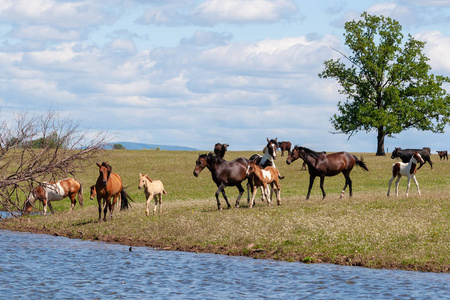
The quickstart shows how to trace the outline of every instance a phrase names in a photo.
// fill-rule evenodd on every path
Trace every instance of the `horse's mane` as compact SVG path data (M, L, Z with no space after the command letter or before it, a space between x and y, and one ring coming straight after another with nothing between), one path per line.
M151 178L147 175L145 175L145 178L151 182L152 182Z
M324 154L324 152L317 152L308 148L296 145L294 148L302 149L306 154L311 156L315 158L318 158L319 156Z

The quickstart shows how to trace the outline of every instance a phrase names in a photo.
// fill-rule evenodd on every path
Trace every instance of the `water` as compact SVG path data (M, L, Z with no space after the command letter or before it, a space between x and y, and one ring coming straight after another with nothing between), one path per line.
M129 252L129 246L110 244L43 235L0 230L0 299L40 299L44 298L71 299L144 299L148 298L165 299L345 299L365 298L386 299L449 299L450 281L450 274L442 274L389 270L376 270L363 268L338 266L327 264L302 264L217 255L166 251L158 251L144 247L134 247Z

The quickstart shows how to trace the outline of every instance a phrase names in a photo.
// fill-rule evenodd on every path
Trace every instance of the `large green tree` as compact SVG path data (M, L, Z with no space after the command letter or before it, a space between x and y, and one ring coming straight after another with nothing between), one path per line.
M349 134L349 138L359 131L377 131L377 150L376 155L385 155L384 142L386 136L390 137L410 128L437 133L444 133L444 128L450 121L450 97L442 84L450 82L449 77L430 75L431 68L427 63L429 59L422 53L426 42L418 41L408 34L408 39L403 44L402 26L395 20L381 16L370 15L366 12L361 15L361 20L346 22L344 35L346 44L352 53L347 55L340 51L336 50L342 55L341 59L332 59L324 62L325 69L318 76L324 78L335 78L342 88L338 91L346 97L346 101L337 103L339 112L330 119L337 133Z

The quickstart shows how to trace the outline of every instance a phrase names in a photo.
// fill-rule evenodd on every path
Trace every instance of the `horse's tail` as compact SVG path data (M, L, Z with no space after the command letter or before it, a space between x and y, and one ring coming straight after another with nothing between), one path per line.
M286 176L281 176L279 172L278 177L280 179L284 179L285 177Z
M124 189L122 189L121 194L121 206L120 210L125 210L131 207L130 201L135 201L126 193Z
M164 188L163 191L162 191L164 195L167 195L167 193Z
M77 194L78 196L78 200L80 204L81 208L84 205L83 200L83 187L81 183L81 182L78 181L78 182L80 185L80 189L79 189Z
M356 164L360 167L367 171L369 171L369 170L365 162L364 163L362 156L361 159L359 159L355 156L354 156Z

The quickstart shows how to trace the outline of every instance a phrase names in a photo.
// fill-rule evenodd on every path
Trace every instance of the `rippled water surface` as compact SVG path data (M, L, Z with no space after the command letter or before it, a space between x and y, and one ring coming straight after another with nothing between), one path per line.
M376 270L354 267L347 267L324 264L310 264L292 263L208 254L201 254L166 251L157 251L144 247L133 247L131 252L127 246L77 240L68 238L0 230L0 299L40 299L44 298L75 299L222 299L349 299L360 298L387 299L449 299L450 281L450 274L442 274L387 270Z

